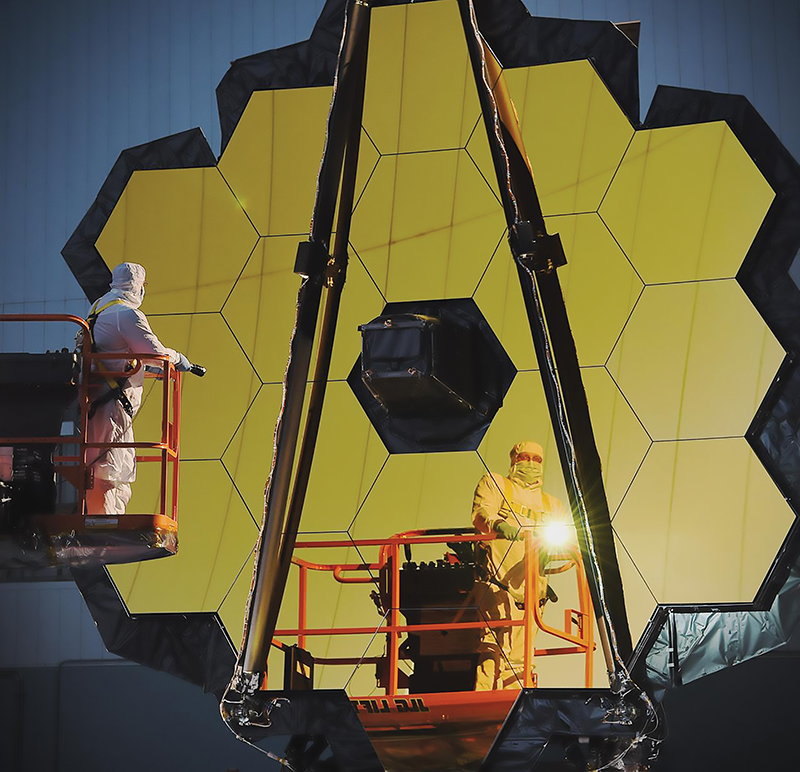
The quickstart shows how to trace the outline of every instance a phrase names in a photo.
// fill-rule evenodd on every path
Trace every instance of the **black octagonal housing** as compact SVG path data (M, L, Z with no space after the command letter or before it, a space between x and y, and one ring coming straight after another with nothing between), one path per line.
M499 408L516 374L515 367L473 300L461 299L388 303L380 316L362 326L362 353L348 376L348 383L389 451L395 453L462 451L476 449Z

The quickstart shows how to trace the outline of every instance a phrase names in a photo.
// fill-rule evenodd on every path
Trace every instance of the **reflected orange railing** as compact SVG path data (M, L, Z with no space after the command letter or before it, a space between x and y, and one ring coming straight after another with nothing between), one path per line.
M409 531L384 539L367 539L296 542L295 550L352 547L358 548L379 547L378 561L371 563L314 563L295 556L292 562L298 569L298 627L277 629L273 645L283 648L281 637L296 637L298 647L305 648L308 636L376 635L376 626L310 628L307 624L309 571L329 572L334 580L342 584L378 584L379 579L371 574L389 568L389 585L390 607L377 631L387 636L388 682L384 692L388 696L397 695L401 638L403 634L428 631L524 627L525 652L523 686L530 687L534 685L532 657L578 654L585 656L584 676L586 688L593 685L593 652L595 648L591 599L585 571L579 550L574 546L556 554L549 553L541 538L533 535L530 531L524 532L525 549L524 568L526 577L523 600L523 619L516 620L457 621L433 624L402 624L400 617L400 566L399 554L400 546L462 542L487 542L496 538L495 534L462 533L442 534L439 530L434 536L426 531ZM545 576L575 568L578 591L579 609L565 609L563 629L546 624L538 601L541 581L537 568L544 557ZM344 665L379 664L385 657L344 657L330 658L314 657L317 664ZM531 650L535 628L565 641L571 645ZM368 576L344 576L344 573L370 571Z
M87 321L79 316L65 314L0 314L0 322L66 322L75 324L82 330L84 343L79 352L78 406L79 412L77 434L52 437L0 437L0 445L78 445L77 455L56 454L53 458L56 471L76 488L79 516L86 515L86 491L92 486L93 476L91 466L87 461L87 450L94 448L134 448L150 452L136 456L137 462L155 462L161 464L160 474L159 511L153 514L177 522L179 467L179 446L181 405L180 396L181 374L176 371L167 355L128 353L92 353L89 346L90 334ZM90 405L90 391L106 379L128 377L139 371L145 361L152 369L155 362L161 367L155 372L145 371L145 377L163 380L161 407L161 440L156 442L138 441L130 443L86 443ZM122 358L137 360L132 369L121 372L105 370L100 374L94 365L106 360L118 361ZM136 515L127 513L123 516L131 525Z

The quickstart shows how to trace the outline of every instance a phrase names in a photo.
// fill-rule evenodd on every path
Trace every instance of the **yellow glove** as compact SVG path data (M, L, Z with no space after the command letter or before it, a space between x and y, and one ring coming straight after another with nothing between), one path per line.
M509 523L503 520L497 520L494 524L493 529L498 535L502 539L510 541L517 541L522 539L522 536L518 527L515 527Z

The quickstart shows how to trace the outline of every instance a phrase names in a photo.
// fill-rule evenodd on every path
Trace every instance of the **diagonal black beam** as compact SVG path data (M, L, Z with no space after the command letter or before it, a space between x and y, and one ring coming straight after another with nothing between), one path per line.
M367 43L369 35L369 15L364 6L359 6L352 20L354 31L351 51L345 51L348 58L346 76L350 82L346 83L348 100L342 104L345 153L338 206L334 195L329 200L327 210L319 207L323 216L333 216L334 207L337 212L336 236L331 258L326 267L326 278L327 293L318 345L318 351L303 437L297 464L280 553L278 577L273 587L267 630L271 633L277 624L278 613L286 586L310 478L323 409L342 292L346 278L349 236L354 205L364 99L367 61ZM323 225L330 234L330 224L326 221ZM314 224L318 222L315 212Z
M311 362L323 284L331 289L323 320L317 375L326 379L347 258L347 240L355 186L361 112L366 71L370 10L365 2L354 0L349 3L343 33L334 93L328 120L327 137L319 174L309 242L300 245L295 270L304 277L298 295L296 322L284 384L284 399L278 423L273 461L265 495L264 521L256 551L256 564L252 590L248 603L243 643L231 689L235 694L252 695L261 686L287 576L305 493L305 481L301 476L308 477L324 396L324 386L314 385L299 461L297 452L303 405ZM225 699L223 710L247 720L241 699ZM339 229L333 257L328 255L337 203L339 210ZM298 481L290 504L290 487L294 473Z
M560 460L580 541L601 638L604 643L609 671L621 672L632 648L621 577L616 554L602 472L575 346L556 269L565 261L559 238L548 235L532 174L500 72L482 39L471 0L460 0L461 14L503 205L507 220L512 251L516 263Z

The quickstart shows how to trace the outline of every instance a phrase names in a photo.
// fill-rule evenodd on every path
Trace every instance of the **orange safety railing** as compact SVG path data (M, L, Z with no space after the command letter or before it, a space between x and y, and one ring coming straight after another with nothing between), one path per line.
M295 550L352 547L360 548L379 547L378 562L354 564L327 564L310 562L296 556L291 560L298 569L298 620L296 628L276 629L273 645L282 648L281 637L296 637L298 646L305 649L307 637L330 636L376 635L376 626L352 627L307 627L308 597L308 571L329 572L335 581L344 584L378 584L379 580L371 572L389 570L388 592L390 599L387 615L378 630L387 638L387 657L361 657L314 658L316 663L335 665L377 664L388 658L388 685L384 688L387 696L397 695L401 638L403 634L430 631L523 627L525 651L523 685L529 687L534 685L532 657L577 654L584 655L585 685L591 687L593 680L593 652L595 648L591 598L585 571L579 550L574 546L555 554L545 547L541 538L525 531L523 618L519 620L465 621L431 624L405 624L401 623L400 584L401 569L399 554L400 546L462 542L487 542L496 538L496 534L458 533L432 535L425 531L411 531L383 539L296 542ZM565 609L563 629L545 623L539 601L541 575L537 568L543 559L545 576L575 568L579 609ZM570 644L533 650L534 627ZM352 572L370 572L368 576L344 576Z
M91 353L89 326L85 319L74 315L62 314L0 314L0 322L68 322L76 324L82 331L84 343L79 353L78 412L77 434L52 437L0 437L0 445L22 445L43 444L63 446L77 444L78 450L76 455L54 454L55 470L76 488L79 514L85 514L87 489L93 485L93 470L87 459L87 450L95 448L136 448L146 452L136 456L136 461L161 463L160 475L159 510L156 514L177 521L179 466L180 406L181 375L175 369L167 355L127 353ZM159 441L137 441L129 443L91 443L86 441L92 390L109 378L127 378L138 372L146 362L148 367L144 377L162 380L163 384L161 403L161 437ZM97 370L103 361L118 361L124 358L135 361L134 367L125 371Z

